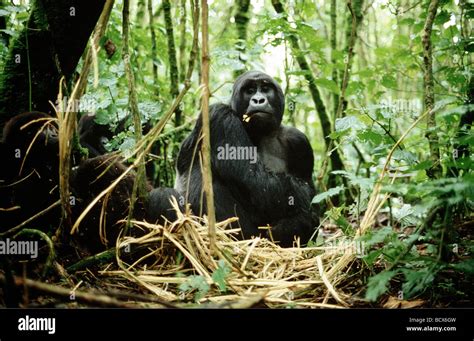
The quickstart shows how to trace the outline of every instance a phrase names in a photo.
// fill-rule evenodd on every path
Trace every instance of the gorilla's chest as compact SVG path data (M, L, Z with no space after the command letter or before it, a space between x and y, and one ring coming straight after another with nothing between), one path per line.
M262 138L257 147L258 156L268 170L277 173L288 173L287 154L287 150L285 145L278 136L270 136Z

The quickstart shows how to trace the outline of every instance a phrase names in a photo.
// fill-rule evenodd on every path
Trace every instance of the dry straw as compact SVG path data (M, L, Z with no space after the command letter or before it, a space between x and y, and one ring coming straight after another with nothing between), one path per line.
M196 302L202 304L216 304L227 307L243 307L252 306L261 302L270 307L283 307L288 306L308 308L336 307L349 307L355 302L355 298L344 292L344 287L350 284L352 293L356 284L362 289L362 283L348 283L348 273L358 256L356 252L348 252L347 243L353 243L368 230L372 228L377 215L387 198L388 194L381 194L381 189L394 151L407 135L426 115L426 112L412 124L391 150L370 198L367 209L353 240L348 240L340 231L327 240L325 246L317 247L300 247L297 240L293 248L282 248L266 238L255 238L248 240L238 240L240 229L231 229L230 225L236 218L229 219L216 224L216 245L219 256L230 270L225 276L225 291L221 289L213 276L219 268L219 263L211 254L207 220L193 215L189 211L181 213L175 200L172 203L176 210L178 218L173 222L168 222L163 226L140 221L133 221L135 227L147 232L140 238L126 237L117 239L117 258L118 270L105 270L100 273L112 280L124 278L141 287L145 288L161 298L178 303L194 302L196 291L181 292L180 285L187 283L192 275L201 277L201 281L207 284L207 289ZM124 249L140 248L149 250L128 264L124 260ZM390 183L395 180L397 176L391 176ZM178 254L182 260L177 265Z
M264 301L266 305L275 307L288 305L306 307L342 307L350 305L346 302L347 296L336 291L335 284L340 282L344 276L343 272L329 280L327 270L344 255L344 249L333 246L283 248L264 238L256 238L249 240L237 240L240 230L227 228L236 218L229 219L216 225L216 243L220 257L231 270L225 277L226 291L222 293L213 279L213 275L219 267L219 262L211 256L207 220L192 215L188 212L182 213L177 210L178 219L163 226L140 221L134 221L134 226L148 232L139 238L127 237L117 240L117 249L123 251L117 253L117 262L120 270L105 270L100 273L113 279L123 277L165 299L173 301L193 301L194 293L182 293L178 287L188 281L190 275L200 276L209 286L209 290L199 303L213 302L218 303L245 301L250 302ZM123 250L137 248L148 249L147 253L128 264L124 261L126 254ZM334 299L334 305L323 302L327 291ZM178 264L176 262L178 251L183 257L183 261Z

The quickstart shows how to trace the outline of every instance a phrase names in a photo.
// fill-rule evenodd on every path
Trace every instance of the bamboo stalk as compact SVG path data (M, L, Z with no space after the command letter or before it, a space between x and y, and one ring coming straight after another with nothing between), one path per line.
M202 170L204 183L203 188L205 192L206 199L207 215L209 223L210 251L217 255L216 239L215 216L214 200L212 182L211 156L210 143L210 129L209 106L209 64L210 62L208 40L208 7L207 0L201 0L202 14L202 90L202 111L203 141L201 149L203 160L203 166Z

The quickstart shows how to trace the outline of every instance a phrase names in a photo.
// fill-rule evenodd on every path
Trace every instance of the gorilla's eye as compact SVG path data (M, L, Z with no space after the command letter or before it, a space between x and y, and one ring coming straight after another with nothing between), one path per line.
M264 84L261 89L263 93L264 91L265 93L270 91L270 89L271 89L269 85L265 84Z
M255 93L256 91L255 87L249 87L247 88L246 88L245 92L250 95Z

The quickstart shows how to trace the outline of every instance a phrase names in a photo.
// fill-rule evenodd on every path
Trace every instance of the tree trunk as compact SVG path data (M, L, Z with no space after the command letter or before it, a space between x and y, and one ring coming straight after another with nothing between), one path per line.
M8 119L19 113L30 110L37 110L52 113L53 109L49 102L55 103L57 98L60 78L64 76L68 85L72 83L74 71L104 6L105 0L35 0L32 5L31 14L25 27L13 44L5 63L3 72L0 78L0 132Z
M440 162L439 144L436 132L436 126L434 108L434 88L433 65L431 35L432 29L438 6L439 0L431 0L422 34L423 58L424 86L424 108L428 113L426 138L428 139L430 151L430 157L432 165L427 173L430 177L435 178L439 176L441 170L439 162Z
M186 4L186 0L181 0L180 9L180 34L179 57L180 64L179 71L179 78L181 83L185 81L186 71L185 69L186 65L186 60L185 56L186 50L186 27L187 17Z
M352 67L353 63L354 49L356 42L358 29L363 18L362 7L365 0L349 0L347 5L349 9L349 14L346 32L346 46L345 50L347 59L341 86L341 92L336 113L336 119L345 116L345 112L347 108L348 102L345 97L345 93L349 82Z
M178 71L176 51L173 26L171 15L171 5L169 0L163 0L163 9L165 22L165 26L167 35L168 55L170 68L170 94L173 99L177 97L179 92L178 87ZM175 111L175 127L181 126L181 111L178 107Z
M242 56L245 52L245 46L247 39L247 29L249 18L249 13L248 13L250 5L250 0L237 0L237 13L235 16L235 22L237 30L238 36L237 50L239 51L239 59L244 65L244 67L234 71L234 78L238 77L241 74L245 71L245 67L246 61Z
M152 0L147 0L147 6L149 18L149 23L151 42L152 67L153 79L154 87L154 93L157 99L159 97L158 74L158 69L157 64L158 58L157 58L156 35L154 27L154 17L152 5Z

